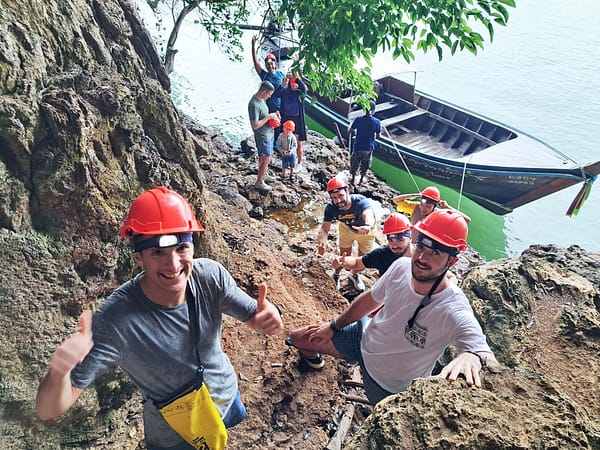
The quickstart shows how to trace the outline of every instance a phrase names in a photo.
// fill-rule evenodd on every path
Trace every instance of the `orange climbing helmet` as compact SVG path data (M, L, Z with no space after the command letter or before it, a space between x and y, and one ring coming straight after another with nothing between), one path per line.
M326 189L329 194L331 194L348 188L348 183L338 177L333 177L335 178L330 179L327 185Z
M456 211L444 209L434 211L422 220L410 227L420 233L418 241L428 247L444 251L455 255L459 252L464 252L467 247L468 226L466 221L462 215Z
M411 226L410 222L406 216L402 214L398 213L393 213L388 216L384 222L383 231L383 235L400 234L409 231Z
M283 128L293 132L295 131L295 125L294 121L290 120L289 120L285 122L284 121Z
M132 203L127 217L120 231L120 236L130 238L138 234L149 235L158 235L190 233L205 230L196 219L187 200L177 193L162 186L160 186L146 191L137 197Z
M423 190L420 194L421 197L426 198L432 200L437 203L439 203L441 198L439 189L437 187L433 186L429 186L424 189Z
M269 127L274 128L278 128L280 125L280 119L276 118L277 119L272 118L274 119L269 119L268 124Z

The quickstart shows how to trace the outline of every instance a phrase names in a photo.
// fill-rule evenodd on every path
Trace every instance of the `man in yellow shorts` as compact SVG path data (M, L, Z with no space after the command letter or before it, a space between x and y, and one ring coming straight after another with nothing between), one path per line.
M319 230L317 240L319 245L318 252L321 256L325 252L328 235L333 222L338 221L338 240L340 255L350 256L354 242L358 244L358 256L362 256L372 249L375 238L375 216L370 200L359 194L350 194L348 182L337 177L329 181L326 188L331 200L326 204L323 222ZM358 291L365 291L365 285L356 271L351 271L351 280ZM339 266L334 271L333 278L336 284L336 288L340 289L340 273L343 267Z

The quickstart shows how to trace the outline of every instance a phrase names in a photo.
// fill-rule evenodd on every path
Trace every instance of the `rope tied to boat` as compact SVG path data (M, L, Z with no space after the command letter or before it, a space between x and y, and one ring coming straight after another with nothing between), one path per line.
M402 162L406 171L409 175L418 193L423 189L419 188L419 187L406 162L401 152L396 145L396 144L386 126L382 126L385 133L392 144L398 156ZM469 159L464 162L459 193L457 206L456 210L460 211L461 202L463 195L464 182L466 175L467 166L473 156L474 155L470 155Z
M407 164L404 159L403 155L397 147L395 142L388 130L387 127L383 126L382 127L393 146L395 151L396 151L398 156L402 162L406 171L409 175L414 184L415 187L418 192L422 191L421 190L418 185Z
M458 200L457 206L457 210L459 210L460 212L461 202L463 195L464 182L466 175L467 166L473 156L473 154L471 154L468 159L469 160L465 160L461 177L461 181Z

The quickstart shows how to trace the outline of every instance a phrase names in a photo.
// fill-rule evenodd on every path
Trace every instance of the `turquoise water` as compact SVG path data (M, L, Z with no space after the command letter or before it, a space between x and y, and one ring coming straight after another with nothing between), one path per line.
M540 138L579 163L600 160L600 50L600 3L595 0L530 0L519 3L511 13L508 27L496 29L494 41L476 56L463 52L439 62L434 54L418 55L416 64L424 71L417 76L417 88L433 95L505 123ZM196 25L191 16L179 36L175 71L172 75L174 101L185 112L199 119L203 124L221 130L233 145L251 133L246 114L247 102L259 84L250 59L250 32L245 37L247 51L243 62L230 62ZM505 216L495 216L462 197L460 209L472 217L469 243L488 259L515 256L530 245L554 243L566 247L575 243L589 250L600 251L599 233L594 229L600 221L600 183L596 183L590 196L578 216L569 218L564 214L579 189L578 185L524 206ZM415 192L415 186L378 161L374 166L397 190ZM395 63L382 54L376 61L377 69L393 71ZM147 11L142 13L157 39L164 39L164 29L153 27L154 19ZM443 197L455 206L459 203L457 193L442 189ZM427 180L417 180L420 186L426 186Z

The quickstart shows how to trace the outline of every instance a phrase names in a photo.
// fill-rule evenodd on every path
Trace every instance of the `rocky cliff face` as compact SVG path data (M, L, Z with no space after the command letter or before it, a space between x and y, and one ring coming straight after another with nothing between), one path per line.
M139 393L120 371L98 380L63 418L43 424L34 417L34 400L38 382L55 347L74 330L75 319L82 309L97 304L134 271L127 244L116 236L130 201L146 188L166 184L189 199L207 231L196 240L197 253L226 263L242 288L256 296L256 284L267 279L270 298L282 306L286 329L332 317L348 303L334 288L328 274L335 245L325 259L315 256L314 227L319 205L325 202L321 184L346 164L344 156L330 142L311 137L306 149L308 171L293 185L276 182L274 192L265 197L251 188L257 162L253 152L239 153L226 145L218 134L184 121L169 99L169 81L130 2L113 0L92 1L58 0L43 2L0 2L0 353L0 449L94 448L99 449L144 448ZM518 258L482 264L474 254L463 260L463 287L472 302L493 347L505 367L496 373L485 372L483 390L435 379L418 380L407 390L372 409L359 405L354 416L358 426L369 415L361 429L351 429L345 448L600 448L600 295L600 256L575 246L568 249L534 246ZM249 411L248 419L230 433L230 449L323 449L336 429L350 389L344 381L352 367L330 360L320 373L300 373L294 352L283 344L283 337L265 338L226 318L222 342L239 374L240 389ZM370 180L368 194L391 206L392 193L381 181ZM367 272L366 281L371 284L376 276ZM352 296L347 284L342 293Z

